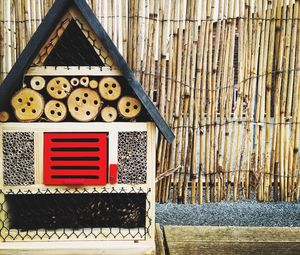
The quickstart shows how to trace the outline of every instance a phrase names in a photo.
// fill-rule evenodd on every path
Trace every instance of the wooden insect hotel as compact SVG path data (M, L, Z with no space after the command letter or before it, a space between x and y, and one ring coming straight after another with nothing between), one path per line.
M78 254L107 254L106 248L110 248L112 254L150 254L154 251L155 202L154 198L155 182L156 126L169 142L173 141L174 135L151 101L119 52L87 4L85 0L57 0L49 12L0 87L0 254L19 254L27 250L29 254L49 254L57 249L59 254ZM92 253L84 253L84 249L94 249Z

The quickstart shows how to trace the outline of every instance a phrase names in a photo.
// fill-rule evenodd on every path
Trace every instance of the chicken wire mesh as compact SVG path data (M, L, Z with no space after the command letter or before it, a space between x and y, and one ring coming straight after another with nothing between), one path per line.
M97 239L133 239L144 240L150 236L150 231L152 220L150 213L151 205L149 198L150 189L144 190L141 188L133 188L129 191L122 188L118 190L113 188L109 190L104 187L101 189L57 189L53 190L49 189L43 190L39 189L35 191L29 190L0 190L0 238L4 241L22 240L35 241L86 239L90 240Z

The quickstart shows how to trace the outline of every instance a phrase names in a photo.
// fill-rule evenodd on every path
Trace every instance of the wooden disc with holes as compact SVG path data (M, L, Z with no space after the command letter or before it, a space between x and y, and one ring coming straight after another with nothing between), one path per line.
M79 88L75 90L74 90L70 95L67 102L69 111L73 118L79 121L85 122L95 120L102 106L102 102L98 93L95 91L89 88Z
M5 111L1 111L0 114L0 122L7 122L8 121L10 116L9 117L9 113Z
M129 119L137 117L141 112L141 105L140 101L135 98L127 96L125 96L120 99L118 103L118 109L120 113L124 118Z
M89 85L89 78L85 76L83 77L81 77L80 80L80 84L85 87L88 87Z
M44 78L40 76L36 76L32 78L30 82L31 88L38 91L42 90L45 86L46 83Z
M101 116L103 120L103 121L108 122L114 122L117 118L117 110L113 107L108 106L104 107L101 111Z
M77 78L72 78L70 81L70 82L73 87L77 87L80 83L79 79Z
M72 89L72 87L70 83L66 78L62 77L55 77L48 82L47 87L47 91L51 97L52 97L55 99L63 99L67 97L70 93Z
M98 87L98 83L99 85L98 81L94 80L91 80L89 83L90 88L95 89L99 88Z
M35 121L39 119L43 113L44 105L44 100L41 94L29 88L24 88L20 90L12 97L11 103L14 110L15 115L18 120L24 122L31 122Z
M50 100L50 101L46 103L44 112L45 112L46 117L51 121L54 122L60 122L64 120L66 118L67 114L67 109L64 103L60 101L56 100Z
M119 82L115 79L111 77L106 77L101 80L99 84L99 92L102 98L109 101L113 101L116 100L120 97L121 93L121 86Z

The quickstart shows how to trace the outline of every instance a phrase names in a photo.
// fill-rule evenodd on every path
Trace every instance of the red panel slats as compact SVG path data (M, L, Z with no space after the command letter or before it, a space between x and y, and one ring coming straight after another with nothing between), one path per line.
M49 185L102 185L106 184L107 178L107 166L108 154L107 149L108 137L107 133L44 133L44 184Z

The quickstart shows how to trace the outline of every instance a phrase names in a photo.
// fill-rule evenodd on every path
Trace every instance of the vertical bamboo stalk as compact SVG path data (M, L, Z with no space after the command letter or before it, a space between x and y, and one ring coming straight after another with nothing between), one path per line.
M1 83L4 79L4 44L4 23L4 1L1 1L0 4L0 81Z
M176 82L175 105L175 109L174 118L175 116L174 127L176 128L175 155L175 164L180 164L179 161L180 157L181 139L180 135L181 133L181 126L182 120L181 115L182 109L181 90L183 89L182 86L181 74L182 62L182 58L183 36L183 22L184 10L183 5L184 1L180 0L179 15L178 41L177 46L177 57L176 78ZM181 166L180 166L178 171L175 172L173 178L173 197L172 201L176 203L176 200L178 192L178 181L179 173L181 170Z
M128 20L126 14L127 16L127 10L128 8L127 1L121 0L121 7L122 25L122 29L123 47L123 56L125 60L128 60L127 47L128 42L127 41L128 33L127 28L127 24L126 26L127 20Z
M282 49L283 59L282 64L281 73L279 80L281 84L281 91L280 116L280 179L281 199L286 202L287 198L287 160L286 155L287 157L286 150L286 134L285 115L286 102L287 92L287 79L288 79L286 70L288 69L289 56L290 38L290 32L289 34L290 26L286 24L290 22L286 20L287 16L287 5L284 1L283 5L282 26L282 33L281 35L283 40L282 45ZM282 70L284 71L282 74Z
M268 51L267 77L266 86L266 131L265 154L265 165L264 174L265 172L264 181L264 201L270 201L270 193L272 181L271 176L271 160L270 156L271 156L270 142L271 134L270 136L271 118L271 100L272 94L271 96L272 90L272 74L274 59L273 55L274 53L275 39L276 13L277 1L272 2L268 2L268 9L270 13L272 19L270 22L270 37Z

